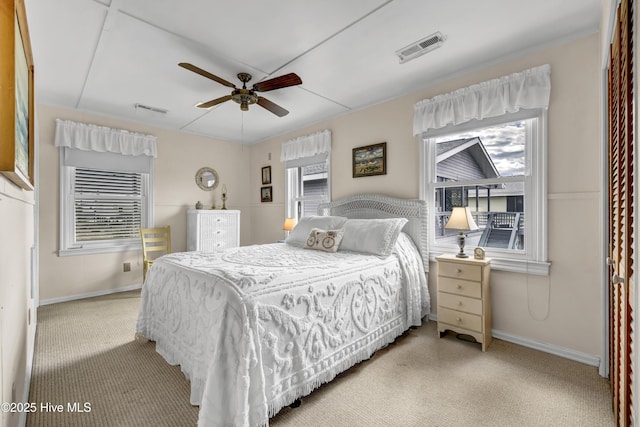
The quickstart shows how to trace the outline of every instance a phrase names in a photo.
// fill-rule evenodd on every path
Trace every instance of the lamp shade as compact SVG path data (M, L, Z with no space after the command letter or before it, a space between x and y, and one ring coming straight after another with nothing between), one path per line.
M478 230L478 227L473 218L469 207L454 207L452 211L451 215L446 225L445 224L445 229L462 230Z
M296 223L295 218L286 218L283 225L283 230L290 231L295 227Z

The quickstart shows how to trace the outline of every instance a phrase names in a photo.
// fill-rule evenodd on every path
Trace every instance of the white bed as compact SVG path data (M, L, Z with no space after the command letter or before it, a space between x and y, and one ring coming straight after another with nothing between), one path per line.
M200 406L199 426L267 426L269 417L355 364L370 357L374 352L390 343L410 327L421 325L421 319L430 312L425 270L429 263L426 248L426 205L423 201L398 199L375 195L360 195L320 206L319 213L328 218L317 218L318 224L329 224L332 217L372 220L363 224L387 226L392 220L379 220L385 218L404 217L408 220L388 249L392 253L371 254L360 251L362 239L348 240L346 236L358 236L353 227L362 227L363 221L343 222L344 246L353 250L341 249L334 253L300 248L294 237L306 233L302 221L287 243L248 246L217 253L195 252L170 254L155 261L143 288L137 333L156 342L156 350L171 364L178 364L191 383L191 403Z

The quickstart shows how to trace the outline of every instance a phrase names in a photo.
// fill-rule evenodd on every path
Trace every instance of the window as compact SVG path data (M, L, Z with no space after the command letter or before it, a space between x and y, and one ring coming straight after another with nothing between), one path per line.
M152 226L152 184L153 160L156 152L155 137L57 119L56 127L56 146L60 147L60 256L134 250L140 249L139 228Z
M76 168L71 172L73 177L73 196L75 236L75 244L98 241L128 239L139 239L139 229L142 225L143 199L143 173L110 171L81 168Z
M61 181L61 246L60 255L66 255L133 250L137 250L140 246L139 228L151 225L150 186L150 174L146 173L67 166L62 166Z
M420 138L420 196L429 203L430 237L430 257L445 252L458 252L444 228L451 208L455 206L470 207L481 230L469 239L466 246L483 246L487 255L492 258L492 268L527 273L547 275L550 269L547 260L546 187L546 121L551 89L551 68L549 63L420 101L414 105L413 134Z
M330 201L329 192L329 167L327 158L326 157L318 163L311 163L320 159L308 158L309 164L302 166L297 166L287 167L287 217L292 217L298 220L305 216L316 215L319 204Z
M527 110L490 119L474 120L458 126L451 126L422 133L422 196L430 205L429 220L432 225L430 232L430 251L434 256L444 252L457 252L457 231L444 229L453 208L457 206L469 206L479 230L467 232L466 251L478 246L483 247L494 268L547 275L545 201L546 197L545 160L546 134L545 127L546 113L543 109Z
M316 215L318 205L330 201L330 167L331 133L328 129L317 133L304 136L285 142L282 146L281 161L285 162L286 178L285 182L286 206L285 217L299 219L305 216Z

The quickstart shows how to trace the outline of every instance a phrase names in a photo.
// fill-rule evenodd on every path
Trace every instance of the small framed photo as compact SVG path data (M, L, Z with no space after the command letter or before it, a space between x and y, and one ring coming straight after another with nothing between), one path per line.
M353 166L353 178L360 177L378 175L383 175L387 173L386 166L386 142L360 147L353 148L352 152Z
M271 166L264 166L266 167L262 167L262 185L271 184Z
M261 202L272 202L272 186L267 186L265 187L261 187Z

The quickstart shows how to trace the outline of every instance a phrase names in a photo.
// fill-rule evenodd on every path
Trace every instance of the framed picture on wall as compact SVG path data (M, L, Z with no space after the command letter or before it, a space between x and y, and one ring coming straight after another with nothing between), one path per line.
M12 6L0 8L0 26L3 30L0 39L0 62L7 65L0 77L0 98L4 101L0 102L0 172L17 185L26 190L33 190L34 180L34 102L33 63L25 10L23 1L12 0L9 2Z
M387 173L386 166L386 142L360 147L353 148L352 152L353 168L353 178L360 177L378 175L383 175Z
M266 167L262 167L262 183L263 185L267 184L271 184L271 166L264 166Z
M261 202L272 202L272 186L264 186L266 187L261 187Z

